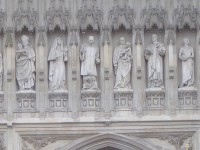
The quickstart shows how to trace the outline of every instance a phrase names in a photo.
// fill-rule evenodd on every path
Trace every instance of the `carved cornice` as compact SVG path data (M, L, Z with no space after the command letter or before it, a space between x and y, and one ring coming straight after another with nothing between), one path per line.
M70 11L65 8L61 7L58 9L57 9L54 7L50 8L49 9L46 13L46 26L49 31L53 31L56 27L59 27L61 31L66 31L67 28L70 28L70 24L69 22L71 13L70 12Z
M82 90L81 93L81 98L95 97L98 98L96 97L100 98L101 94L100 96L101 92L100 90Z
M109 15L109 19L111 23L111 27L115 30L119 29L122 26L124 26L126 30L131 30L133 28L134 24L134 19L136 15L135 11L129 6L125 5L124 7L121 7L117 5L110 11Z
M83 3L83 7L81 7L81 8L78 12L77 16L79 28L83 31L84 31L90 26L96 31L100 29L102 25L101 26L102 22L102 18L103 14L101 10L96 5L96 4L91 7L93 8L88 8L87 4L86 6L86 1L84 0Z
M178 29L182 29L186 26L189 26L190 29L194 29L198 27L199 26L197 18L198 14L198 12L197 8L195 8L190 5L188 7L184 7L183 4L180 8L176 8L174 11L173 17L175 25Z
M39 14L32 6L32 1L28 1L28 3L29 7L27 8L23 8L23 2L20 0L18 2L18 7L16 11L14 12L13 16L13 20L15 29L17 32L21 32L24 27L25 27L30 31L32 32L34 29L35 28L36 30L38 25L37 22L39 18Z
M167 22L166 22L168 15L167 17L167 13L166 10L161 7L158 7L154 8L150 6L148 9L146 8L142 10L142 16L143 24L144 28L148 30L152 28L154 26L155 26L159 29L164 29L166 25Z
M197 90L198 91L196 88L192 87L181 87L183 88L179 88L178 91L178 96L181 97L193 97L191 98L196 99L197 97L197 92L198 94Z
M144 91L146 92L146 96L149 97L156 96L160 96L164 97L165 95L165 89L159 88L148 88Z

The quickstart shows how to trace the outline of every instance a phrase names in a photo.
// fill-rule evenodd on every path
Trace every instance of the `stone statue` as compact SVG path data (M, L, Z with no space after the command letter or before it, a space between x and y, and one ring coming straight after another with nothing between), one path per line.
M83 77L83 88L81 89L98 89L97 82L97 75L96 64L100 63L99 52L99 51L98 47L94 45L94 38L93 36L89 36L89 40L88 44L83 45L80 51L81 69L81 74Z
M123 37L121 37L120 40L120 44L119 46L115 48L114 53L113 59L113 63L115 71L116 79L115 78L115 83L114 87L115 89L124 88L130 89L131 87L130 77L131 65L132 56L131 51L131 43L127 42L125 42L125 38Z
M3 59L1 51L0 53L0 91L4 90L3 89Z
M18 44L18 48L16 52L16 75L19 87L19 90L33 90L33 88L35 84L35 54L34 50L29 43L29 37L25 35L22 35L21 39L21 43Z
M65 83L66 85L65 78L65 63L67 60L67 49L63 44L63 40L61 38L57 37L54 41L52 46L49 52L48 58L49 64L49 90L51 91L60 90L64 90L66 88Z
M164 87L163 78L163 57L165 53L165 48L163 44L157 41L157 36L158 35L154 34L152 36L152 44L150 44L144 52L145 58L148 62L147 68L148 70L148 87L150 88L157 87L162 88Z
M194 57L194 53L193 49L189 44L190 42L188 38L184 38L184 45L180 50L179 55L179 59L181 59L182 63L182 86L192 86L194 83L194 59L193 61Z

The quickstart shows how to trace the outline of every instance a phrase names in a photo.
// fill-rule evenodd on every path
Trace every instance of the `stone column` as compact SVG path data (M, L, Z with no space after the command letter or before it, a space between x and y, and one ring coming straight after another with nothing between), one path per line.
M113 88L112 84L110 84L110 69L112 66L111 56L113 56L109 53L112 52L111 41L111 33L108 27L104 27L102 33L102 41L103 51L103 55L101 59L103 59L103 61L101 61L104 72L103 74L104 80L101 80L105 83L104 84L102 87L102 91L103 95L101 100L102 102L102 107L104 111L104 116L107 120L108 119L111 117L110 107L111 109L111 92Z
M134 84L135 85L134 94L135 95L134 98L135 104L137 115L142 115L143 113L143 104L146 103L142 100L146 97L143 97L144 94L142 93L144 92L143 85L144 85L143 82L144 77L145 77L142 72L143 72L142 69L143 63L142 65L143 53L143 46L142 33L143 33L142 29L138 27L138 28L135 29L135 39L134 41L135 45L133 49L134 57L135 58L136 58L134 62L135 64L135 68L133 68L133 73L136 72L136 78Z
M37 100L39 100L40 101L36 101L37 106L36 108L40 110L40 118L46 117L45 116L45 100L46 100L45 96L46 90L45 86L45 82L48 82L48 80L45 80L45 70L46 66L48 66L45 58L46 58L45 52L47 51L45 45L44 32L41 30L42 31L38 32L36 38L37 36L36 53L36 61L37 59L36 66L36 73L39 78L40 79L36 79L36 84L38 88L36 90L38 94L37 95Z
M178 99L178 95L177 76L176 70L177 72L177 57L178 57L176 53L176 46L175 44L176 34L175 30L171 27L167 29L166 29L165 33L166 45L166 49L165 70L166 70L165 74L166 92L166 100L169 100L165 102L165 104L168 108L169 112L169 114L173 114L172 115L176 113L175 111L176 107L176 103Z
M193 71L195 71L194 74L195 78L194 76L195 81L194 79L194 85L195 83L197 90L198 88L197 95L197 101L196 105L197 103L197 109L200 105L200 99L199 101L200 95L200 89L199 91L200 87L200 81L199 83L200 76L200 72L199 68L200 58L199 60L200 56L200 50L199 52L200 48L200 28L198 28L196 32L197 32L196 43L196 49L195 53L196 51L194 58L194 65L195 67L193 68L197 68Z
M78 29L76 28L74 28L70 30L69 45L69 52L68 71L70 72L69 77L70 78L68 84L69 85L70 85L68 90L70 94L69 95L69 106L72 111L72 116L75 120L78 116L78 112L80 101L80 77L79 79L80 71L79 54L79 36Z
M7 90L6 88L7 93L6 98L7 102L7 106L8 110L7 109L8 115L8 120L12 119L13 117L13 112L15 108L15 106L14 104L16 103L15 98L15 80L15 52L13 40L14 36L13 32L10 29L8 32L7 30L6 41L6 55L2 57L4 57L6 58L6 62L4 66L6 69L7 70L3 70L7 72L6 77L7 75Z

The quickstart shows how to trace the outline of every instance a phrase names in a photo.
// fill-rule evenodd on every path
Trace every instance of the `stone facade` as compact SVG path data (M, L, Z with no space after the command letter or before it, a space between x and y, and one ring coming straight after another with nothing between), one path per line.
M200 150L200 70L198 65L200 61L200 1L195 0L62 0L0 0L0 137L0 150L104 150L108 149L133 150Z

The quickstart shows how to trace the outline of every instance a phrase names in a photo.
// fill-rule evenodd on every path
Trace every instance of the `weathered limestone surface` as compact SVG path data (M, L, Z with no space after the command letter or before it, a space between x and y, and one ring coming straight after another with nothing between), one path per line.
M195 0L0 0L0 150L102 150L106 149L129 150L200 150L200 56L200 0Z

